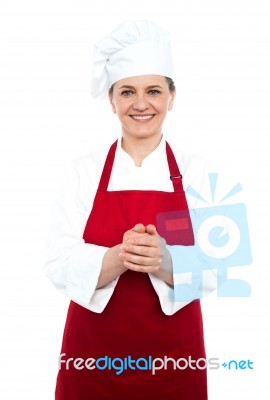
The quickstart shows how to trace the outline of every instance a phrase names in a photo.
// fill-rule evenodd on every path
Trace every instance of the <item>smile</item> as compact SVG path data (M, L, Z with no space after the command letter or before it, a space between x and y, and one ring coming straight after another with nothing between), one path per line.
M129 116L135 120L140 121L147 121L151 119L156 115L152 114L150 115L131 115Z

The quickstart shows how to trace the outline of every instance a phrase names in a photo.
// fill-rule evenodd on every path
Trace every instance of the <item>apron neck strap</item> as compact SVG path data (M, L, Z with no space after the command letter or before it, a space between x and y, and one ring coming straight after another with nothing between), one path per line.
M182 176L180 172L174 155L172 150L167 141L166 142L166 151L169 169L170 171L170 178L172 181L175 192L183 191ZM111 173L116 151L118 138L111 146L108 152L98 187L98 191L107 191Z
M103 169L98 188L98 191L107 191L108 186L110 178L112 168L115 156L118 138L111 146L108 152L105 163Z
M172 181L174 187L174 191L177 192L183 191L182 176L182 174L181 174L177 163L173 152L170 146L166 140L166 151L167 157L170 173L170 178Z

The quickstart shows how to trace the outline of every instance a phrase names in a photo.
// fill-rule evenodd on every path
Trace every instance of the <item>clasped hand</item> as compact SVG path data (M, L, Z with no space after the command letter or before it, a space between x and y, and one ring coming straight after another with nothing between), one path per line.
M149 273L161 271L163 259L166 252L166 241L158 234L155 225L149 225L145 226L142 224L137 224L133 229L126 231L123 237L123 242L120 248L121 250L119 256L125 267L133 271Z

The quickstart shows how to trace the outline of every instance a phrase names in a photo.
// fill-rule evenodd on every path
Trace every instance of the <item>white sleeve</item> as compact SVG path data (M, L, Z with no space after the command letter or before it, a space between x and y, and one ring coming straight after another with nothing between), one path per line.
M216 269L208 269L205 264L206 260L199 257L195 250L194 246L166 246L171 255L173 268L173 275L174 285L173 287L155 276L154 274L149 274L152 283L155 290L158 295L161 307L163 311L166 315L171 315L179 310L192 301L208 294L217 289L217 276Z
M52 223L48 235L47 256L44 268L47 276L58 290L69 296L71 300L95 312L102 312L114 291L118 278L101 288L96 289L97 282L101 269L103 257L108 248L87 243L83 240L83 232L93 203L96 187L87 192L87 198L85 198L85 181L88 180L77 171L74 163L71 163L65 177L61 182L53 208Z

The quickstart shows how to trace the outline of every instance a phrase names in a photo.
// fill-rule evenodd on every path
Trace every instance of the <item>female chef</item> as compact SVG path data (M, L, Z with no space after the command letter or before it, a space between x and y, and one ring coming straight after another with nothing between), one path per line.
M207 386L206 369L196 360L205 360L205 353L200 302L196 297L186 302L177 301L174 291L174 272L181 262L179 255L187 247L192 250L194 241L182 179L190 184L202 175L203 167L198 160L189 159L180 152L174 152L164 138L162 128L167 112L173 108L175 94L171 50L168 34L155 24L148 21L125 21L95 46L94 54L92 92L95 97L106 95L121 124L121 137L111 145L83 156L73 161L57 198L49 242L46 273L56 287L71 299L64 331L56 389L56 400L105 400L166 399L207 400ZM185 213L185 234L180 235L177 220L165 218L177 211Z

